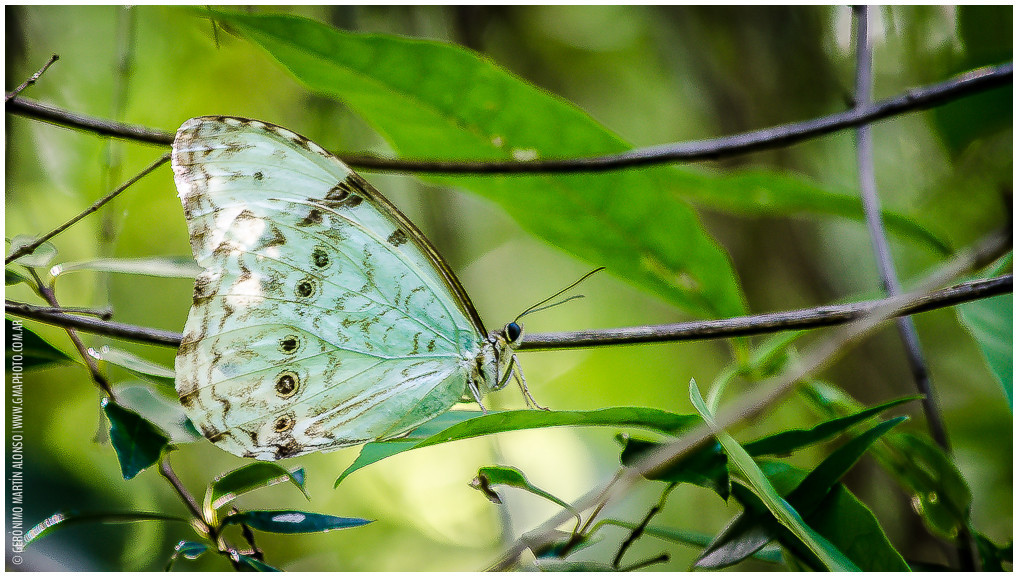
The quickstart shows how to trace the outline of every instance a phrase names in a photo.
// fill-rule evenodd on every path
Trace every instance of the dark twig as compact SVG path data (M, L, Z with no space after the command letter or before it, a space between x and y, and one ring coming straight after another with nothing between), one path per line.
M715 139L675 143L631 150L627 152L590 157L520 162L516 161L448 161L387 159L374 156L338 153L339 157L356 168L402 172L431 173L507 174L540 173L596 172L665 163L713 160L769 149L783 147L812 138L912 111L925 109L975 93L1010 84L1013 80L1013 62L972 70L940 83L919 87L868 106L806 121L787 124ZM172 144L173 134L131 125L111 122L73 113L19 97L7 102L7 112L39 119L69 127L89 130L104 135L166 145Z
M162 476L168 480L180 497L196 521L200 524L203 531L207 534L211 534L211 529L206 521L196 500L190 493L183 484L172 468L169 461L169 454L165 454L160 461L160 472Z
M49 324L76 329L86 332L151 344L178 347L181 340L181 334L176 332L137 326L113 321L100 321L91 318L57 312L49 307L39 307L27 304L10 301L5 301L5 312L16 316L35 320Z
M885 303L886 299L839 305L834 305L716 320L569 332L528 334L518 350L552 350L601 346L716 339L841 325L862 317ZM58 313L23 303L7 301L5 307L6 313L43 322L122 339L158 345L180 346L181 333ZM913 314L953 306L961 303L1012 292L1013 288L1012 274L966 282L924 295L902 310L902 314Z
M632 545L644 532L649 523L663 508L670 493L678 484L677 482L671 482L664 490L659 500L648 512L640 523L633 529L628 537L622 544L612 563L612 567L619 570L622 558L626 552Z
M143 177L169 160L170 156L168 152L126 182L62 225L43 235L31 243L18 248L5 258L5 265L23 256L31 253L44 243L82 219L100 208Z
M23 91L35 83L50 66L59 59L59 55L55 54L50 57L50 58L45 65L22 84L6 95L5 102L6 102L19 95Z
M74 328L64 326L65 330L88 369L93 380L108 397L115 400L116 397L109 382L99 369L95 360L90 354ZM51 288L45 285L33 268L28 269L36 284L35 291L54 308L60 308L54 292Z

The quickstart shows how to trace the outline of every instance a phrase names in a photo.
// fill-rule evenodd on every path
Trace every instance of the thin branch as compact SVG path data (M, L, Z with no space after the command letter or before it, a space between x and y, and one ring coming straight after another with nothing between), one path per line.
M626 540L621 544L620 548L612 562L612 567L617 570L620 568L621 561L624 555L636 540L642 535L652 519L664 508L668 497L671 492L679 483L677 482L671 482L664 490L659 500L647 513L643 519L630 533Z
M39 307L20 302L5 301L5 313L58 326L77 329L86 332L127 340L152 344L179 347L181 340L181 334L176 332L137 326L113 321L101 321L86 317L55 312L51 307Z
M633 327L567 332L528 334L518 350L553 350L602 346L717 339L841 325L857 320L885 304L887 299L838 305L833 305L725 319ZM178 347L181 341L180 333L110 321L105 321L54 312L47 308L5 300L5 311L9 314L50 324L78 329L83 331L137 342ZM961 303L1013 292L1012 274L966 282L915 298L901 314L913 314L953 306Z
M492 565L491 570L502 571L514 565L521 554L528 548L539 548L548 544L553 538L555 528L573 516L573 511L584 511L595 505L617 497L639 480L644 473L677 461L708 440L719 430L725 430L754 418L793 390L795 383L825 368L851 345L870 333L891 317L897 316L914 307L914 301L926 298L923 293L969 271L979 269L1010 249L1011 235L1009 230L993 234L973 248L962 253L939 271L924 279L918 290L912 293L886 299L881 306L814 347L803 356L801 362L787 369L783 374L760 383L751 390L744 393L716 414L714 430L705 424L693 429L672 442L649 453L610 481L589 491L574 502L569 509L563 509L526 535L526 540L519 539Z
M596 172L666 163L714 160L769 149L783 147L806 140L912 111L925 109L976 93L1013 83L1013 63L1009 63L971 70L943 82L908 90L897 96L866 106L831 115L715 139L674 143L591 157L552 159L537 161L454 161L387 159L369 155L338 153L339 157L355 168L401 172L434 173L502 174ZM173 134L137 126L96 119L19 97L7 102L8 112L73 128L85 129L104 135L166 145L172 144Z
M873 143L870 125L862 125L856 129L856 145L860 192L868 230L883 288L887 295L895 296L901 293L901 287L892 258L885 228L883 224L875 176ZM939 446L950 452L950 446L941 414L939 410L915 325L910 317L899 317L896 322L900 336L905 347L906 355L917 390L923 397L921 402L932 437ZM866 107L872 99L872 56L868 34L869 6L856 6L857 40L856 107Z
M171 154L167 153L162 156L129 180L62 225L43 235L32 242L16 249L5 258L5 265L25 255L30 254L47 241L90 214L96 211L136 182L169 160Z
M99 369L95 360L90 354L74 328L64 326L65 330L85 364L93 380L110 399L117 400L109 382ZM52 289L45 285L33 268L28 269L35 282L35 291L54 308L61 308Z
M23 83L10 93L6 93L5 102L6 102L19 95L23 91L35 83L50 66L60 58L57 54L53 54L44 66Z
M169 458L169 454L165 454L160 461L160 472L162 476L168 480L192 515L201 525L204 530L208 533L212 530L203 515L199 506L196 500L186 488L173 470Z
M860 125L856 130L856 148L860 193L870 239L883 289L889 297L901 294L901 287L891 253L886 231L882 219L874 165L874 152L871 125ZM936 443L949 454L951 449L946 429L934 390L915 323L909 315L896 318L896 326L905 350L905 355L917 390L921 397L921 404L931 436ZM870 7L863 5L853 7L856 23L856 77L855 94L856 108L861 108L871 104L873 87L872 54L869 30ZM958 536L956 544L960 569L964 571L975 571L979 563L979 554L974 540L968 531L963 531Z

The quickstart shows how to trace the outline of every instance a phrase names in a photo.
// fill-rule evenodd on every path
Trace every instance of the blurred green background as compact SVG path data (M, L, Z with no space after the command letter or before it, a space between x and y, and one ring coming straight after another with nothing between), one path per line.
M836 112L848 107L853 89L852 21L850 8L522 7L378 7L256 8L304 15L340 28L443 40L471 47L536 85L575 103L616 133L637 146L715 137ZM61 58L25 95L75 112L172 131L190 116L217 114L245 116L287 126L331 150L390 153L383 141L340 103L310 94L258 48L177 7L6 7L6 86L15 88L56 52ZM355 448L293 460L307 469L311 504L287 485L242 497L244 508L295 508L378 520L367 527L319 535L258 536L268 562L288 570L478 570L501 551L496 507L466 485L480 466L501 461L521 468L535 484L569 501L610 477L619 463L612 431L547 429L467 441L410 452L355 473L334 491L333 481L358 453ZM961 248L1010 219L1012 158L1011 90L997 90L926 112L897 117L874 126L877 181L884 207L913 215ZM59 510L142 510L184 514L182 505L155 469L126 482L102 430L97 392L80 366L27 374L25 527ZM460 277L488 327L497 326L593 268L527 234L494 205L471 194L422 184L410 176L365 172L433 241ZM863 224L832 217L733 215L702 209L703 222L732 256L752 313L812 306L869 294L880 286ZM974 494L972 517L977 528L998 542L1012 539L1012 415L1003 393L953 310L942 310L915 317L959 464ZM39 234L63 222L164 153L161 147L108 140L8 114L6 118L5 235ZM692 413L685 390L691 377L705 387L731 359L723 341L520 354L531 390L539 402L560 410L627 405ZM875 98L884 98L977 66L1011 59L1012 7L897 7L874 10ZM186 230L169 167L164 165L106 208L55 239L59 263L93 258L189 255ZM23 570L160 570L177 540L194 537L188 527L148 523L73 527L31 546ZM191 281L77 272L60 278L56 287L63 306L113 307L120 322L180 331L190 305ZM586 298L527 318L529 333L689 321L685 313L608 275L597 275L583 285ZM701 172L763 167L803 175L835 191L856 188L854 136L846 132L794 146L696 166ZM861 344L823 375L867 404L909 394L913 387L897 333L888 328ZM944 551L911 512L907 497L867 458L846 479L850 488L871 507L905 558L943 563ZM674 492L657 523L714 534L738 508L699 487L682 486ZM175 453L172 460L186 485L197 494L215 476L244 462L202 441ZM939 262L936 252L915 242L891 238L893 253L905 284ZM551 504L510 492L507 499L514 534L527 531L555 511ZM657 499L660 487L647 483L605 510L602 515L636 522ZM752 433L808 425L814 417L794 396L751 429ZM626 558L634 560L668 551L673 560L657 569L686 570L697 551L643 537ZM119 342L134 353L172 367L173 349ZM605 542L581 554L584 558L609 559L624 533L607 531ZM25 324L70 353L70 340L57 328ZM180 568L229 569L225 559L208 556ZM919 407L909 405L911 431L926 433ZM9 287L6 298L38 304L26 288ZM523 404L511 391L493 399L507 408ZM131 376L110 366L115 382L130 385ZM99 347L109 339L83 334L87 346ZM806 466L821 452L796 456Z

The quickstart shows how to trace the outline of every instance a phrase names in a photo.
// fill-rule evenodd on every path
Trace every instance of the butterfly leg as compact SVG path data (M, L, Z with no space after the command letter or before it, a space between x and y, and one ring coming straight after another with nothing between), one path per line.
M514 376L516 381L519 385L524 396L527 406L546 411L551 410L537 403L537 402L530 393L527 387L525 378L519 363L514 353L510 362L510 367L507 373L507 380L510 373Z
M479 390L474 380L469 378L468 382L468 386L475 400L484 414L487 414L487 411L481 400L481 395Z

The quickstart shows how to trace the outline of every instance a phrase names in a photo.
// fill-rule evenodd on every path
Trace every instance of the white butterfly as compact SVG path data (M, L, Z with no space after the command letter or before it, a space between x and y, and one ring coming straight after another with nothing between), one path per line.
M513 349L521 342L523 329L515 321L488 335L460 282L422 233L373 187L327 151L302 136L272 124L232 117L199 117L183 123L173 143L172 167L188 226L194 258L204 271L195 280L194 298L176 360L176 389L190 419L209 440L235 455L272 460L400 436L445 411L468 394L479 403L486 392L504 387L513 374L522 379Z

